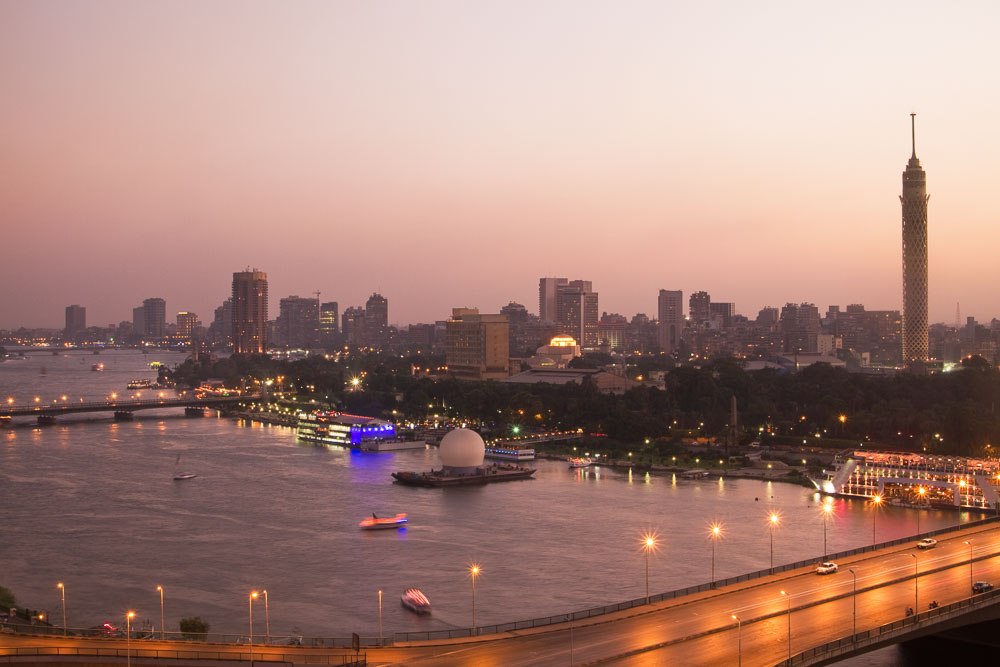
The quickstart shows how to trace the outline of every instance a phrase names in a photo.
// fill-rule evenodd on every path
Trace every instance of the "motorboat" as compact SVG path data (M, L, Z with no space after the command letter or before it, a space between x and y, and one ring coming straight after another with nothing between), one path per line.
M401 598L401 604L406 608L418 614L429 614L431 611L430 603L427 597L419 590L414 588L410 588L405 591Z
M94 371L103 371L104 369L104 364L102 363L95 363L94 365L93 363L91 370Z
M396 529L404 527L408 522L406 513L397 513L394 517L388 518L379 518L373 513L371 517L366 518L359 523L359 527L363 530Z
M197 477L197 474L193 473L179 472L174 474L173 479L176 480L184 480L191 479Z
M591 466L594 463L592 459L588 458L568 458L569 468L582 468Z

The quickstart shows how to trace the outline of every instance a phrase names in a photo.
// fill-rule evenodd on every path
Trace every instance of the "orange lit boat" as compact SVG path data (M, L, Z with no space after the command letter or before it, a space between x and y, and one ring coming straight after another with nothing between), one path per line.
M364 530L393 529L403 527L408 522L406 513L399 513L391 518L379 518L374 514L370 517L363 520L359 523L359 527Z
M406 590L401 597L401 604L415 613L422 614L430 613L431 609L430 603L428 599L422 592L417 589L412 588Z

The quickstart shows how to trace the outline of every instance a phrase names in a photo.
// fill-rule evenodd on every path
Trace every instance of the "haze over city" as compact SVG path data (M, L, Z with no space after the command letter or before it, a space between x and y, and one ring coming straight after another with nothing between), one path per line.
M955 307L984 321L997 315L993 256L999 208L993 182L1000 138L995 126L994 35L1000 10L994 3L878 3L669 6L664 3L230 3L194 4L35 2L0 6L0 73L6 100L0 107L0 209L5 229L0 326L61 326L65 304L83 303L93 324L125 321L141 298L163 296L170 309L209 314L229 293L232 273L250 265L268 272L272 297L315 292L349 306L378 291L390 299L392 323L432 321L463 305L493 312L512 299L536 309L539 276L586 276L601 295L601 310L654 315L658 289L706 290L751 317L760 307L794 301L900 309L900 177L911 151L909 113L917 111L916 152L927 172L931 322L954 321Z

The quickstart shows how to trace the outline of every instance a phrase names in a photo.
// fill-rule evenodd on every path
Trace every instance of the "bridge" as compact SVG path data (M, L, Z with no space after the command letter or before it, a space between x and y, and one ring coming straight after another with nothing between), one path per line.
M572 440L581 438L585 435L580 431L575 430L573 431L568 431L541 433L496 440L493 444L497 446L511 447L518 446L528 446L548 442Z
M1000 583L1000 520L993 518L832 555L841 567L834 575L817 576L814 561L793 563L644 598L554 616L480 627L423 633L400 633L382 642L370 637L363 640L366 660L374 664L491 665L520 666L582 664L649 665L735 665L751 667L782 665L821 665L887 645L972 624L1000 619L1000 589L973 595L971 583L982 580ZM31 662L41 655L87 656L88 663L121 661L122 651L131 650L162 665L184 665L202 652L217 660L248 661L246 644L132 640L130 650L123 639L36 636L0 634L0 662ZM337 647L291 646L255 648L255 660L335 664L350 652L346 640ZM916 541L930 535L938 539L936 548L919 552ZM906 607L914 607L919 613L907 617ZM935 610L927 608L932 599L940 604Z
M40 423L51 423L59 416L80 413L113 412L117 419L130 419L133 413L140 410L174 408L180 407L190 411L197 411L209 408L218 408L234 405L244 400L252 400L258 397L252 395L237 396L187 397L101 401L72 403L68 402L45 404L21 405L11 405L0 407L0 419L29 416L35 416Z

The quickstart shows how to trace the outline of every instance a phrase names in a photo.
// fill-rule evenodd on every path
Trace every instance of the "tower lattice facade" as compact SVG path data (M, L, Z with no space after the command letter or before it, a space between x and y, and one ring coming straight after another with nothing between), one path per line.
M928 356L928 259L927 206L929 197L926 193L926 175L915 153L915 114L911 114L911 130L913 142L913 151L902 177L902 194L900 198L902 209L902 258L903 280L902 343L902 356L904 362L927 360Z

